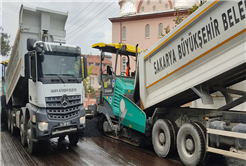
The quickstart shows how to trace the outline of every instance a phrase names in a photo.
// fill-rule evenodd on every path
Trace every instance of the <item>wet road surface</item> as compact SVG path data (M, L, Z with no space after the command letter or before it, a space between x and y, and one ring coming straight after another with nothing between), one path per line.
M62 165L66 166L71 165L118 165L141 166L143 165L148 166L152 166L154 165L159 166L163 165L168 166L182 166L181 163L173 159L163 159L156 156L153 152L136 147L104 136L99 137L95 137L89 138L81 137L77 146L70 146L69 142L67 139L60 141L56 138L49 140L51 141L42 142L40 143L39 150L38 154L34 156L30 156L27 151L20 143L20 138L12 136L7 130L1 132L1 153L4 166L15 165L26 165L24 166L33 165Z
M97 137L81 137L77 146L70 146L68 139L60 141L56 138L50 140L45 142L41 142L39 148L38 154L34 156L30 156L27 151L20 143L20 137L14 137L3 127L1 127L1 149L2 165L8 166L11 165L26 165L24 166L33 165L49 165L56 166L81 165L118 165L141 166L181 166L183 165L177 157L173 158L165 159L159 157L154 153L153 149L144 149L130 145L126 143L103 136ZM241 166L245 166L244 162L235 160L229 160L223 157L220 157L208 162L205 166L224 166L228 165L232 166L236 165Z

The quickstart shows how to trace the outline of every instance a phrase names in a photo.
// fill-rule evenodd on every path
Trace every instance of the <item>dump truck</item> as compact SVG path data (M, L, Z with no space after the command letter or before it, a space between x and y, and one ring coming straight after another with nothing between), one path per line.
M148 50L142 51L139 47L121 43L96 43L91 47L101 50L101 62L104 58L105 52L111 53L116 56L114 69L109 67L103 72L101 63L100 70L100 77L101 91L98 100L97 108L93 110L94 115L99 117L98 129L102 130L106 135L129 143L138 146L146 144L152 145L156 154L161 157L172 155L176 150L183 164L189 166L201 165L206 159L207 153L216 153L246 160L246 110L232 110L237 106L246 102L246 92L230 86L246 80L246 26L245 21L246 1L226 1L210 0L192 14ZM221 92L226 100L226 104L216 109L194 108L184 107L184 105L198 99L202 100L203 104L213 104L212 93ZM123 73L117 76L118 59L126 55L128 62L132 59L136 61L136 71L129 74ZM234 99L233 94L242 96Z
M5 77L6 95L2 96L7 103L2 103L2 112L6 111L7 117L8 129L14 135L20 135L22 145L27 147L30 154L37 152L39 140L45 140L56 137L63 138L67 135L71 145L76 145L79 139L79 132L85 128L85 108L83 105L85 97L85 93L83 85L83 80L87 75L87 65L86 58L81 59L81 48L77 46L65 44L66 31L64 30L68 14L61 12L37 7L36 9L26 7L22 5L19 14L19 27L11 54L7 69L4 75Z

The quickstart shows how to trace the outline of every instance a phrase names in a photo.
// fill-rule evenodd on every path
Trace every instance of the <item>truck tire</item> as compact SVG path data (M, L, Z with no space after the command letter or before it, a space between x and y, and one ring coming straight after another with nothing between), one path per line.
M15 125L15 117L13 115L13 111L11 111L11 132L13 136L17 136L19 132L17 127L15 127L14 123Z
M2 95L1 98L1 118L2 122L5 122L7 119L7 111L6 108L7 110L6 103L6 99L5 95Z
M177 148L179 156L184 165L189 166L195 166L199 164L203 161L205 154L205 140L203 136L202 131L196 124L191 122L192 123L186 123L181 126L178 132L177 139Z
M176 147L177 137L178 129L177 125L174 121L170 120L168 120L170 123L173 130L174 136L174 145L176 151Z
M32 127L32 123L30 119L28 120L27 129L27 140L28 150L29 154L35 154L37 152L38 142L34 142L33 140L34 138L33 136L34 132Z
M11 110L8 110L7 112L8 118L7 116L8 122L8 131L11 132L11 120L12 122Z
M158 119L154 124L152 131L152 139L153 147L157 155L161 157L165 157L173 153L175 144L174 134L173 129L170 122L166 119Z
M25 116L21 115L20 126L20 130L21 144L25 147L27 144L26 132L26 128L24 122L24 117Z
M205 125L203 125L199 122L195 122L195 124L199 127L202 132L202 134L204 138L205 142L206 141L207 135L206 128L203 126ZM203 153L205 153L204 157L200 163L201 165L204 161L208 160L208 156L206 152L206 148L205 147L205 152ZM206 145L206 142L205 143Z
M78 143L79 137L79 132L75 132L75 133L68 135L70 144L72 145L76 145Z

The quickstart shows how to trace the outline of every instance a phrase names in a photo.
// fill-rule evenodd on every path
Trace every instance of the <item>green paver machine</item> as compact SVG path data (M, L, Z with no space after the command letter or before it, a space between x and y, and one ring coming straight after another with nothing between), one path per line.
M141 50L138 46L134 46L126 44L118 43L109 44L101 43L97 43L92 46L93 48L100 49L101 51L100 69L99 84L101 85L101 89L100 96L98 101L98 105L97 114L101 116L100 122L98 124L100 129L103 130L106 135L139 146L141 138L141 134L145 133L146 116L144 112L138 107L139 103L134 96L135 72L131 72L128 76L126 76L129 71L125 72L121 72L120 75L117 75L117 62L120 56L126 56L129 64L134 56L137 61L137 55ZM115 54L116 58L114 71L111 66L107 66L107 70L102 71L102 62L104 58L105 52L111 53ZM124 109L120 109L120 102L125 102L126 107L130 110L122 112L121 110L126 110ZM129 65L126 69L129 70ZM125 129L124 126L128 126Z

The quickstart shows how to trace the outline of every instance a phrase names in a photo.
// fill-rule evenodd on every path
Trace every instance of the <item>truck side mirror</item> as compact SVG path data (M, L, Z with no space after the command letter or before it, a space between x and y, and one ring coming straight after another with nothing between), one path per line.
M32 38L28 38L27 41L27 49L28 51L32 51L34 49L33 46L36 41L36 40Z
M84 78L86 78L88 76L87 69L87 60L84 56L83 59L83 65L84 71L83 69L84 73L82 74L84 74Z
M31 74L30 74L33 81L36 82L37 78L37 67L36 69L37 59L36 53L34 50L30 55L30 70Z

